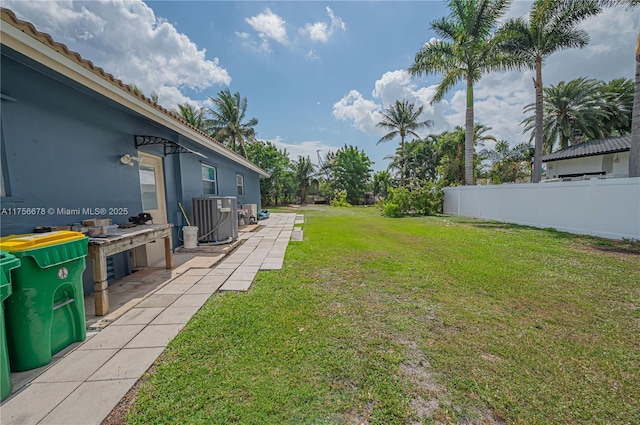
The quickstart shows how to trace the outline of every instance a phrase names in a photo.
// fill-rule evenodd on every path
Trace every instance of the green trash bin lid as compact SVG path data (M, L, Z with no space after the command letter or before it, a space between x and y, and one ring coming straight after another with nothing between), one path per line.
M4 300L10 296L12 292L11 279L11 270L12 270L20 266L20 260L11 254L5 251L0 251L0 302L4 301Z

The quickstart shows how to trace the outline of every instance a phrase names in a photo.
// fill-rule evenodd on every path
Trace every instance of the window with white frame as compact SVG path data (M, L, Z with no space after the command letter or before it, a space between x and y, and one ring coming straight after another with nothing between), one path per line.
M236 175L237 183L237 194L240 195L244 195L244 187L243 176L238 174Z
M217 172L216 168L208 165L202 164L201 169L202 169L203 191L204 195L217 195Z

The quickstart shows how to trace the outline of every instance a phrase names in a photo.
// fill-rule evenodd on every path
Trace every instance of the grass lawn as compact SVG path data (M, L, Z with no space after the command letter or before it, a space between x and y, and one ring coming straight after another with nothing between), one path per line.
M249 292L215 294L175 339L148 374L127 417L128 424L230 424L411 424L415 423L640 424L640 254L602 251L592 239L549 231L453 217L382 218L375 208L310 208L294 210L305 215L304 242L290 242L282 271L260 272Z

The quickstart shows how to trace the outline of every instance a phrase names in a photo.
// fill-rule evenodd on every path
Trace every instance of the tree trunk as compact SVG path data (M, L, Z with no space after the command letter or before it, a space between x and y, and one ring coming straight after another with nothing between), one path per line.
M401 143L402 165L400 183L400 187L404 187L405 183L406 169L406 158L405 147L404 136L405 135L401 134Z
M635 89L633 110L632 117L632 127L631 144L629 160L629 177L640 177L640 29L639 31L636 45L635 56L636 60L635 81Z
M474 120L473 97L473 86L471 80L467 79L467 100L465 126L465 185L474 185L474 171L473 162L475 149L474 148Z
M535 134L533 170L532 179L532 183L539 183L541 180L542 164L543 139L543 94L542 71L542 58L536 58L536 76L534 80L535 96Z

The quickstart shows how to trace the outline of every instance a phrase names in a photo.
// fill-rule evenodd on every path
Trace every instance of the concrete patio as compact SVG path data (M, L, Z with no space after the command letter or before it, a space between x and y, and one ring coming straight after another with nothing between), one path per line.
M75 344L55 355L52 363L36 370L12 374L13 394L0 405L0 421L3 425L14 424L100 424L164 350L167 345L181 330L206 301L217 291L245 291L249 289L257 272L261 270L276 270L281 268L288 243L292 238L295 225L303 222L302 216L294 214L272 214L269 219L262 221L258 231L240 233L240 239L244 241L231 253L212 250L201 256L197 250L176 253L177 265L173 270L151 269L134 273L130 279L138 284L127 287L125 283L116 283L110 293L115 311L102 318L96 317L91 309L92 297L86 299L88 332L85 342Z

